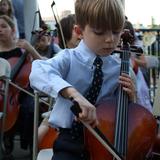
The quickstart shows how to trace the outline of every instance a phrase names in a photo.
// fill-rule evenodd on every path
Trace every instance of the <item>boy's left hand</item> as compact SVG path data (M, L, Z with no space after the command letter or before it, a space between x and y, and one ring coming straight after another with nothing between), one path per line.
M136 96L135 85L133 82L133 81L129 75L124 73L122 73L119 77L119 83L123 86L123 90L127 92L128 95L130 100L134 102Z

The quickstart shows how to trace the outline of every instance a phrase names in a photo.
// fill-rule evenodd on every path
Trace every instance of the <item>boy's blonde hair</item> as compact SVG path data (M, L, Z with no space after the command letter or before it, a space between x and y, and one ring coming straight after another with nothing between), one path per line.
M87 24L88 25L93 28L103 31L110 30L115 31L121 29L123 29L124 21L125 21L125 17L122 4L121 4L120 0L76 0L75 5L76 22L83 30Z

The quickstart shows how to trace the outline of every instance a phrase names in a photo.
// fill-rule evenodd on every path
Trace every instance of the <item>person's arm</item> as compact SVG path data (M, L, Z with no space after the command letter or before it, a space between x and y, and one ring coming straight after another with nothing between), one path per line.
M48 118L44 118L39 127L38 128L38 144L40 144L47 133L49 131L49 127Z
M33 59L33 60L38 59L48 59L46 58L41 56L36 50L28 41L24 39L20 39L19 41L18 39L17 45L19 48L23 48L24 49L30 54Z
M78 119L82 120L87 123L91 125L93 127L97 126L98 125L98 121L96 113L96 107L89 102L85 97L78 92L75 88L71 87L67 87L63 89L60 92L60 93L64 98L71 99L77 102L82 111L79 115Z
M98 121L96 115L96 108L84 97L69 83L65 80L65 78L69 70L71 61L72 58L68 58L71 56L70 54L65 52L66 51L62 51L54 57L50 59L43 61L45 60L37 60L33 61L32 66L31 73L29 78L30 80L30 84L32 88L45 93L51 96L51 97L55 97L59 94L64 97L64 98L69 99L71 98L77 102L82 110L83 111L79 114L79 118L90 124L94 126L98 124Z
M43 92L52 97L57 97L57 94L59 94L59 91L66 87L73 86L65 80L65 77L69 69L70 63L69 54L63 53L62 54L58 54L58 55L50 59L46 60L36 60L32 62L32 66L30 76L30 84L33 89L37 89L39 91Z
M134 61L135 61L136 64L140 67L146 67L147 66L144 54L140 55L142 56L135 57Z

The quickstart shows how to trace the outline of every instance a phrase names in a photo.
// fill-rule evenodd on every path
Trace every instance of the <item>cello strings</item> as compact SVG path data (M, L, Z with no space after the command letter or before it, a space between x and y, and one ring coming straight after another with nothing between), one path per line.
M123 137L124 133L124 123L125 119L124 114L125 105L124 107L125 103L125 97L124 92L122 87L122 101L121 99L122 103L121 105L122 115L121 113L122 119L121 134L120 140L121 138L121 145L120 143L121 147L121 153L124 157L124 142L123 144L124 140L124 135ZM126 54L124 50L123 55L123 68L122 73L125 73L126 72L125 69L126 57L125 59Z
M120 85L119 92L118 106L117 109L116 125L115 140L115 146L118 152L120 152L120 154L122 153L121 150L121 145L122 139L121 135L123 126L122 127L123 121L122 117L123 109L123 103L124 99L122 89L122 85ZM124 70L124 53L122 53L121 56L121 71L120 75Z
M115 135L115 147L119 153L120 149L119 148L120 141L120 137L119 139L120 135L121 118L120 114L121 116L121 108L118 106L121 106L121 98L122 94L121 89L122 91L122 87L120 84L119 91L118 104L117 109L116 120ZM121 71L123 67L122 68L122 63L121 66Z
M126 99L124 90L122 88L122 101L121 99L122 103L121 108L122 112L121 117L122 115L122 119L121 134L121 145L120 143L121 147L120 146L121 150L121 153L124 157L124 146L125 148L124 143L125 137L124 139L125 125L125 109L126 105L125 107L125 101ZM124 49L123 56L123 68L122 72L125 73L126 73L126 61L127 63L126 58L126 53Z
M124 92L125 96L125 100L124 115L125 113L124 118L125 116L124 123L124 136L123 134L124 138L124 155L126 155L127 151L127 146L128 132L128 96L126 92ZM126 56L126 64L125 68L126 66L125 70L128 75L129 73L129 63L130 65L129 60L130 56L129 58L130 55L128 51L127 50L125 54Z
M128 119L128 95L123 90L122 86L120 85L119 99L118 104L117 115L116 119L117 118L115 137L115 146L119 153L126 156L127 146L127 141ZM129 56L128 52L124 52L122 55L121 72L121 73L123 72L127 74L129 73Z
M122 151L123 155L126 155L127 151L127 134L128 136L127 132L128 128L127 130L128 126L128 95L124 90L123 92L124 99L123 103L124 101L123 106L123 119L124 117L123 122L122 130L123 128L122 137L122 147L123 145L122 149L123 147ZM129 74L129 55L128 51L125 51L124 60L125 60L124 67L124 72L127 74Z

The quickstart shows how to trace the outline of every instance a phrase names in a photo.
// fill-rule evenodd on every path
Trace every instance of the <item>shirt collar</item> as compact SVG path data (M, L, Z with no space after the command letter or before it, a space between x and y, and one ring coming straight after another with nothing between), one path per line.
M80 61L82 61L86 64L91 67L93 66L93 63L97 55L85 44L84 40L81 40L78 46L74 49L78 55L76 56L82 60ZM108 60L113 59L111 55L107 56L105 56L101 57L101 58L103 62L103 63L108 62L105 60Z
M90 66L92 66L94 61L96 57L95 53L90 49L88 47L85 43L84 40L81 40L79 44L75 49L75 50L78 55L76 55L80 57L79 58L85 63Z

